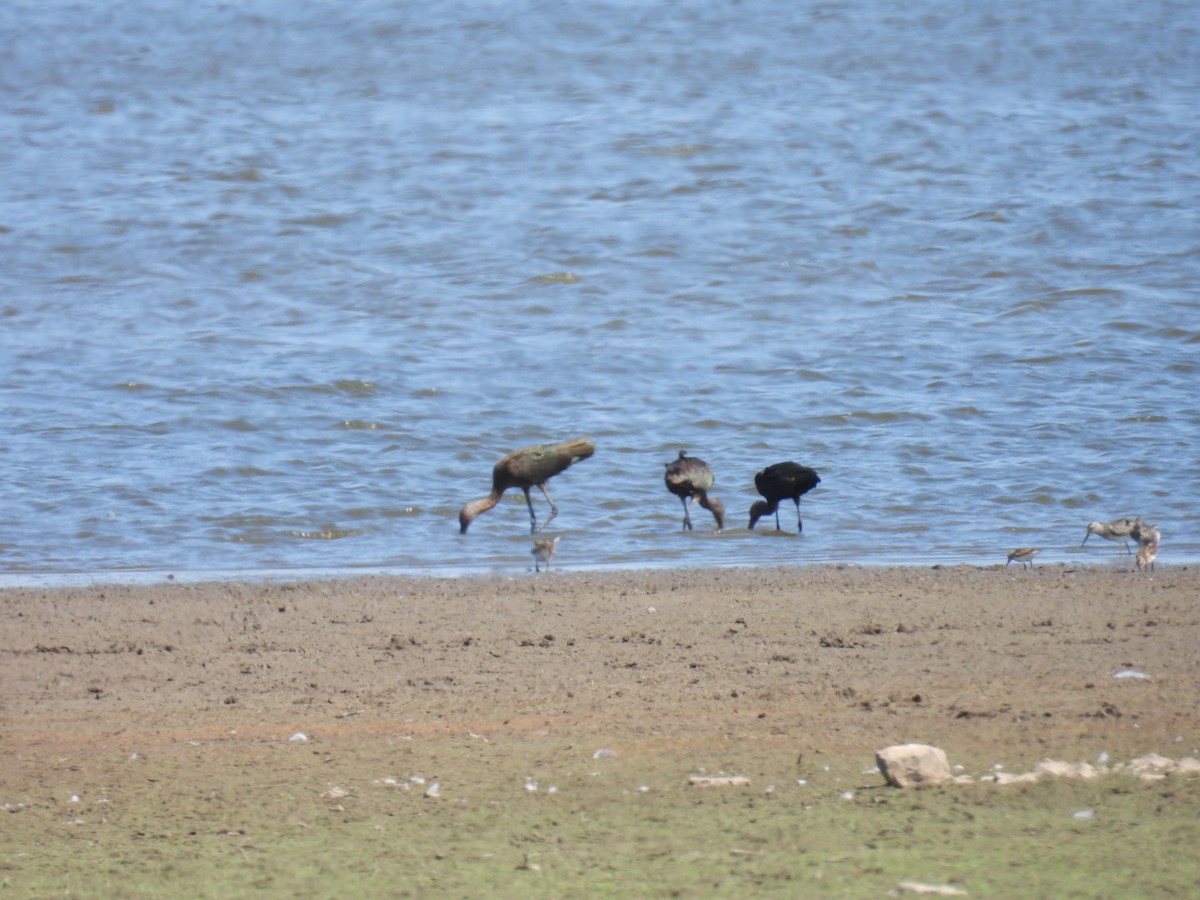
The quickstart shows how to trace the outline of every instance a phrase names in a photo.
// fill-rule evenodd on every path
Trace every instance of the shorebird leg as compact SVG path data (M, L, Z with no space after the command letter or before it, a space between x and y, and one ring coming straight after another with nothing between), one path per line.
M802 532L803 528L802 519L800 512L800 500L798 496L795 501L797 514L798 533Z
M536 514L531 500L529 487L522 487L529 511L531 522L531 534L536 534L540 530L538 524Z
M683 530L691 530L693 527L690 518L689 505L693 498L692 496L680 497L684 511Z
M552 499L544 484L536 485L542 493L550 507L550 514L545 521L538 525L536 519L533 515L533 508L530 502L531 522L531 534L537 533L544 529L556 516L558 512L557 506ZM528 489L526 489L526 497L528 501Z

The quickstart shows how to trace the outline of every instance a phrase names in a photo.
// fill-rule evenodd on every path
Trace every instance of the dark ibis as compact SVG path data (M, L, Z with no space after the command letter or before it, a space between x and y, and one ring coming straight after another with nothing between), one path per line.
M710 511L716 522L717 530L722 530L725 510L723 503L717 498L707 496L714 482L714 477L710 466L701 459L687 456L687 451L681 449L677 458L665 464L665 484L669 491L680 498L684 509L683 529L688 530L693 528L689 513L689 505L694 500L698 501L701 507Z
M750 511L749 529L753 529L761 517L774 513L778 530L780 530L778 508L781 501L791 499L796 504L798 532L802 532L803 526L800 514L800 497L819 484L821 480L817 472L811 468L791 461L771 465L758 472L754 479L756 490L766 499L752 504Z
M557 515L558 510L544 485L548 480L577 462L593 455L595 447L589 438L581 437L556 443L536 444L513 451L499 460L493 468L491 492L487 496L469 502L463 506L459 514L460 533L465 534L473 520L482 513L493 508L507 489L515 487L523 491L529 509L532 535L538 533ZM550 507L550 516L540 526L530 497L531 487L537 487L543 494Z

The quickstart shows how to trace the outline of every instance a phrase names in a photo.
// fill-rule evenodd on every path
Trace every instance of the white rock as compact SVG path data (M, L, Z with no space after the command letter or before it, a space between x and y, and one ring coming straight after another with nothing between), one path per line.
M1098 777L1100 773L1092 766L1085 762L1071 764L1063 761L1049 760L1043 760L1034 768L1034 773L1040 776L1063 777L1087 779L1093 779Z
M889 784L896 787L940 784L951 780L953 776L944 750L930 745L911 743L891 746L876 752L876 761L879 769Z
M1029 783L1035 783L1038 779L1038 775L1033 772L1022 773L1018 774L1014 773L999 772L986 776L980 780L989 781L1001 785Z
M968 894L965 890L949 885L937 885L914 882L900 882L893 891L897 894L904 894L908 893L926 895L957 896L964 896Z
M1173 760L1155 753L1150 753L1130 761L1128 767L1137 777L1148 778L1160 777L1166 773L1177 770L1177 764Z

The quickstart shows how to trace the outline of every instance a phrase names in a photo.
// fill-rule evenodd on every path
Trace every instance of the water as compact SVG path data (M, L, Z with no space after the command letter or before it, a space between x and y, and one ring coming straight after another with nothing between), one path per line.
M0 572L5 581L341 571L520 572L531 567L526 509L518 491L458 536L457 508L487 491L492 463L520 445L589 433L598 453L551 482L562 568L757 565L817 562L1000 562L1014 545L1044 546L1040 560L1129 564L1117 546L1093 539L1079 548L1087 521L1141 513L1165 532L1160 564L1199 560L1200 310L1200 22L1187 2L926 3L903 9L881 2L487 3L129 3L112 6L37 1L4 4L0 64L0 408L3 415ZM815 466L824 483L804 500L804 537L745 530L755 470L785 458ZM713 464L731 528L680 533L681 506L662 486L662 465L683 448Z

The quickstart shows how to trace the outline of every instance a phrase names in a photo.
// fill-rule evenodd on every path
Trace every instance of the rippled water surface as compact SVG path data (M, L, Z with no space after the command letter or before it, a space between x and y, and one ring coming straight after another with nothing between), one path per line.
M457 508L488 490L492 463L520 445L589 433L598 452L552 482L561 567L999 561L1015 545L1043 546L1042 561L1128 562L1114 543L1081 540L1088 520L1143 514L1165 532L1159 563L1200 560L1200 116L1200 21L1186 2L920 3L847 2L515 3L16 3L0 10L0 79L0 407L4 421L0 572L8 581L49 577L358 570L521 572L530 567L527 511L518 491L458 536ZM745 530L755 470L785 458L815 466L824 482L804 499L804 536ZM662 486L663 464L683 448L711 463L730 514L727 531L680 532L681 506Z

